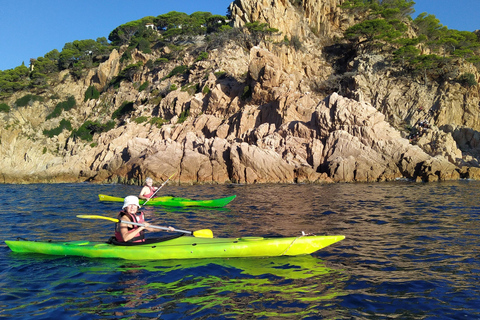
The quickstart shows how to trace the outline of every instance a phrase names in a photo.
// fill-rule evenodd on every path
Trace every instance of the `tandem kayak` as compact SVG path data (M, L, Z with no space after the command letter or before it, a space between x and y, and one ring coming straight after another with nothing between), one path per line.
M225 206L229 203L236 198L236 194L232 196L208 200L196 200L192 199L169 196L165 196L153 198L148 201L146 205L159 206L186 207L205 207L220 208ZM105 195L99 193L99 200L104 201L123 202L125 198ZM142 205L144 204L146 200L139 199L139 204Z
M13 252L26 253L37 253L50 255L75 256L81 256L91 258L115 258L131 260L160 260L183 259L225 258L260 257L291 256L310 254L344 239L344 235L326 236L303 235L296 237L268 238L258 237L226 238L200 238L184 235L174 235L164 239L153 239L160 242L153 242L148 238L149 243L137 245L119 245L108 242L75 241L67 242L49 242L20 240L6 240L5 242Z

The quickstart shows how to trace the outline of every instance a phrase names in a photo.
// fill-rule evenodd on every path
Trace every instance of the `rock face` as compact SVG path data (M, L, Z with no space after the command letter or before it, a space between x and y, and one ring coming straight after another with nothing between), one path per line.
M186 54L181 63L191 66L183 89L168 89L185 79L165 78L176 65L169 64L152 72L146 69L137 75L134 82L122 82L120 88L104 90L100 99L84 101L84 93L91 84L101 90L121 71L120 52L112 51L110 58L79 81L70 78L67 73L59 75L58 83L44 97L56 95L57 99L45 99L0 115L0 134L1 182L8 183L96 181L102 182L141 183L148 175L161 182L177 171L174 179L181 183L225 183L310 182L319 183L388 181L404 178L420 181L435 181L465 178L480 179L478 159L480 155L478 112L478 92L448 85L434 88L399 80L376 68L383 61L381 56L363 56L354 61L350 67L355 73L353 86L344 96L334 93L326 97L311 90L311 84L328 77L333 69L315 49L319 40L339 34L353 22L352 18L344 15L337 6L341 0L319 1L305 0L300 7L292 5L291 1L264 2L259 0L237 0L230 5L236 25L252 21L264 21L281 30L283 34L304 39L305 50L296 51L288 48L254 47L247 51L232 42L221 50L211 51L208 60L200 61ZM133 112L118 121L114 129L94 135L93 141L88 142L72 136L68 129L49 138L43 131L59 127L61 119L69 119L73 128L78 128L87 120L95 119L103 123L110 119L112 113L125 102L132 102ZM45 119L57 103L69 96L75 97L78 106L53 119ZM427 118L430 125L415 138L409 137L402 128L407 120L414 123ZM160 117L167 120L161 127L152 122L138 121L143 118ZM150 58L139 52L132 52L132 60L146 62ZM139 91L138 86L146 81L150 84L147 90ZM10 105L23 94L18 93L9 100ZM189 86L200 88L194 92L187 91Z

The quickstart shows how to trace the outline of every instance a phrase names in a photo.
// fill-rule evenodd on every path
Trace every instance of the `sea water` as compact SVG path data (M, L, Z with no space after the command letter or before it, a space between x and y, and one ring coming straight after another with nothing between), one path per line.
M223 209L144 207L147 218L152 224L171 225L182 230L211 229L216 237L267 236L297 236L303 232L321 235L345 235L346 239L311 255L293 257L148 261L134 261L12 253L3 240L14 239L69 241L79 240L106 241L113 233L113 223L105 220L81 219L75 215L84 214L116 217L122 203L98 202L98 193L123 197L141 191L139 186L83 184L0 185L0 318L8 319L480 319L480 230L479 181L463 181L432 183L398 182L363 184L295 184L178 186L168 183L158 194L197 199L210 199L236 194L237 198ZM148 233L155 237L162 233Z

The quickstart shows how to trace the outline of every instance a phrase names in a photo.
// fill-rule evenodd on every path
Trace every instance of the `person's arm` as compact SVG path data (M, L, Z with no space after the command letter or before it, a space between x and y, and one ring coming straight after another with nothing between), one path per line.
M145 186L146 187L143 187L139 195L139 198L142 199L147 200L147 199L144 195L149 193L150 192L149 188Z
M146 226L146 230L154 232L156 231L160 231L159 230L158 228L150 228L148 227L150 224L146 222L144 222L145 226ZM175 231L175 228L174 227L169 226L165 228L167 228L170 229L166 231Z
M126 242L137 236L142 230L146 229L146 228L142 226L136 229L131 232L129 232L128 227L131 225L124 223L120 223L120 232L124 241ZM122 217L123 220L131 222L129 218L125 216Z

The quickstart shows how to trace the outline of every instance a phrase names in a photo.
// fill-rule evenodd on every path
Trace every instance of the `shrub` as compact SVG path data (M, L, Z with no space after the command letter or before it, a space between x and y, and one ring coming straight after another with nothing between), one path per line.
M150 59L146 62L145 66L150 70L152 70L154 68L154 64L152 60Z
M1 103L0 106L0 112L4 112L6 113L10 112L10 108L7 104L3 103Z
M159 105L162 99L163 99L161 95L154 97L153 99L149 100L149 103L153 105Z
M144 38L140 38L136 40L138 41L138 43L137 48L144 53L151 53L150 43L151 42Z
M75 99L73 96L70 96L66 101L58 103L54 109L46 118L47 120L50 119L58 117L62 112L62 110L68 111L72 109L76 104L76 100Z
M182 87L181 90L181 91L189 93L190 95L194 95L199 89L199 85L197 84L193 84L191 85Z
M115 122L114 121L110 121L105 124L101 124L101 123L88 120L81 127L76 130L73 131L71 136L73 137L77 137L83 140L89 141L93 141L93 136L95 133L99 133L106 132L114 128L115 124Z
M155 125L156 125L158 129L159 128L165 123L167 123L167 120L164 119L160 117L152 117L149 122L150 124Z
M136 123L139 124L147 121L148 118L145 116L141 116L134 119L135 124Z
M138 91L139 89L139 93L140 92L144 90L148 87L149 83L150 82L146 81L139 87Z
M119 119L123 116L129 113L134 110L134 104L133 102L125 101L117 110L116 109L112 115L112 119Z
M188 70L188 66L182 65L175 67L167 76L167 78L169 78L179 74L183 74L187 72Z
M180 114L180 115L178 119L177 123L182 123L187 119L190 114L189 115L189 111L188 109L184 111Z
M163 58L159 58L155 60L154 65L156 66L164 64L168 62L169 60L167 58L161 57Z
M91 99L95 99L94 100L98 99L100 95L99 91L94 87L96 86L89 86L85 92L85 96L84 101L85 102Z
M69 130L70 131L73 129L69 120L62 119L58 127L50 130L43 130L43 134L51 138L58 135L65 129Z
M464 86L470 87L475 86L478 84L475 79L475 75L471 73L464 73L457 78L457 82L458 82Z
M208 86L204 86L203 90L202 91L203 94L206 95L209 93L210 93L210 88Z
M196 59L196 61L199 61L208 59L208 52L205 52L205 51L201 53L200 54Z
M43 97L30 94L28 94L24 96L23 97L16 100L15 105L18 107L23 107L28 105L36 101L42 101L44 100Z

